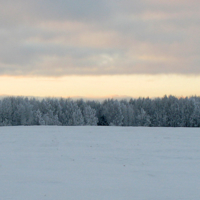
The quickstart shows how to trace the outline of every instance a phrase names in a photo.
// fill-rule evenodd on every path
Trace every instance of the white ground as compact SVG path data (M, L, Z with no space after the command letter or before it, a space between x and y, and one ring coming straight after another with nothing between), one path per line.
M200 129L182 128L144 128L100 127L43 127L0 127L0 200L196 200L200 199Z

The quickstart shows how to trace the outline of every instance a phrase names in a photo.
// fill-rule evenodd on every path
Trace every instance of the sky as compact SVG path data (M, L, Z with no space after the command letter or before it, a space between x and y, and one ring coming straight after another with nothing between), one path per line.
M168 95L183 96L200 95L200 53L200 0L143 0L139 1L133 0L95 0L34 0L0 0L0 85L0 95L68 97L112 97L117 96L140 97L154 97Z

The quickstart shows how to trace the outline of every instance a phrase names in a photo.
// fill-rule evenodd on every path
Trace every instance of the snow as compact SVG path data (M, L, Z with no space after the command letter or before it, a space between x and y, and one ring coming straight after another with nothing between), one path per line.
M200 132L198 128L156 128L134 127L98 127L40 126L24 127L0 127L0 199L5 200L102 200L187 200L196 200L200 198Z

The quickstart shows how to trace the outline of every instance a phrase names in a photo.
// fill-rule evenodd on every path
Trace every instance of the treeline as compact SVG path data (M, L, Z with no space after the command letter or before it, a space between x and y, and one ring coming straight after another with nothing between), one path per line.
M52 125L75 126L87 125L116 126L141 126L164 127L200 127L200 97L181 98L177 98L173 96L165 96L162 98L157 98L153 99L147 98L142 98L126 100L121 100L107 99L102 102L96 101L90 101L66 99L46 98L42 100L38 100L34 98L16 97L7 97L0 100L0 126L32 125Z

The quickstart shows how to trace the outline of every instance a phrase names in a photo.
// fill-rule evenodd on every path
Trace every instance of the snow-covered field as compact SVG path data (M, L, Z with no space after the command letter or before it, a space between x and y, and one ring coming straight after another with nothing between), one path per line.
M196 128L170 128L102 127L74 127L38 126L33 127L0 127L0 200L196 200L200 199L200 129Z

